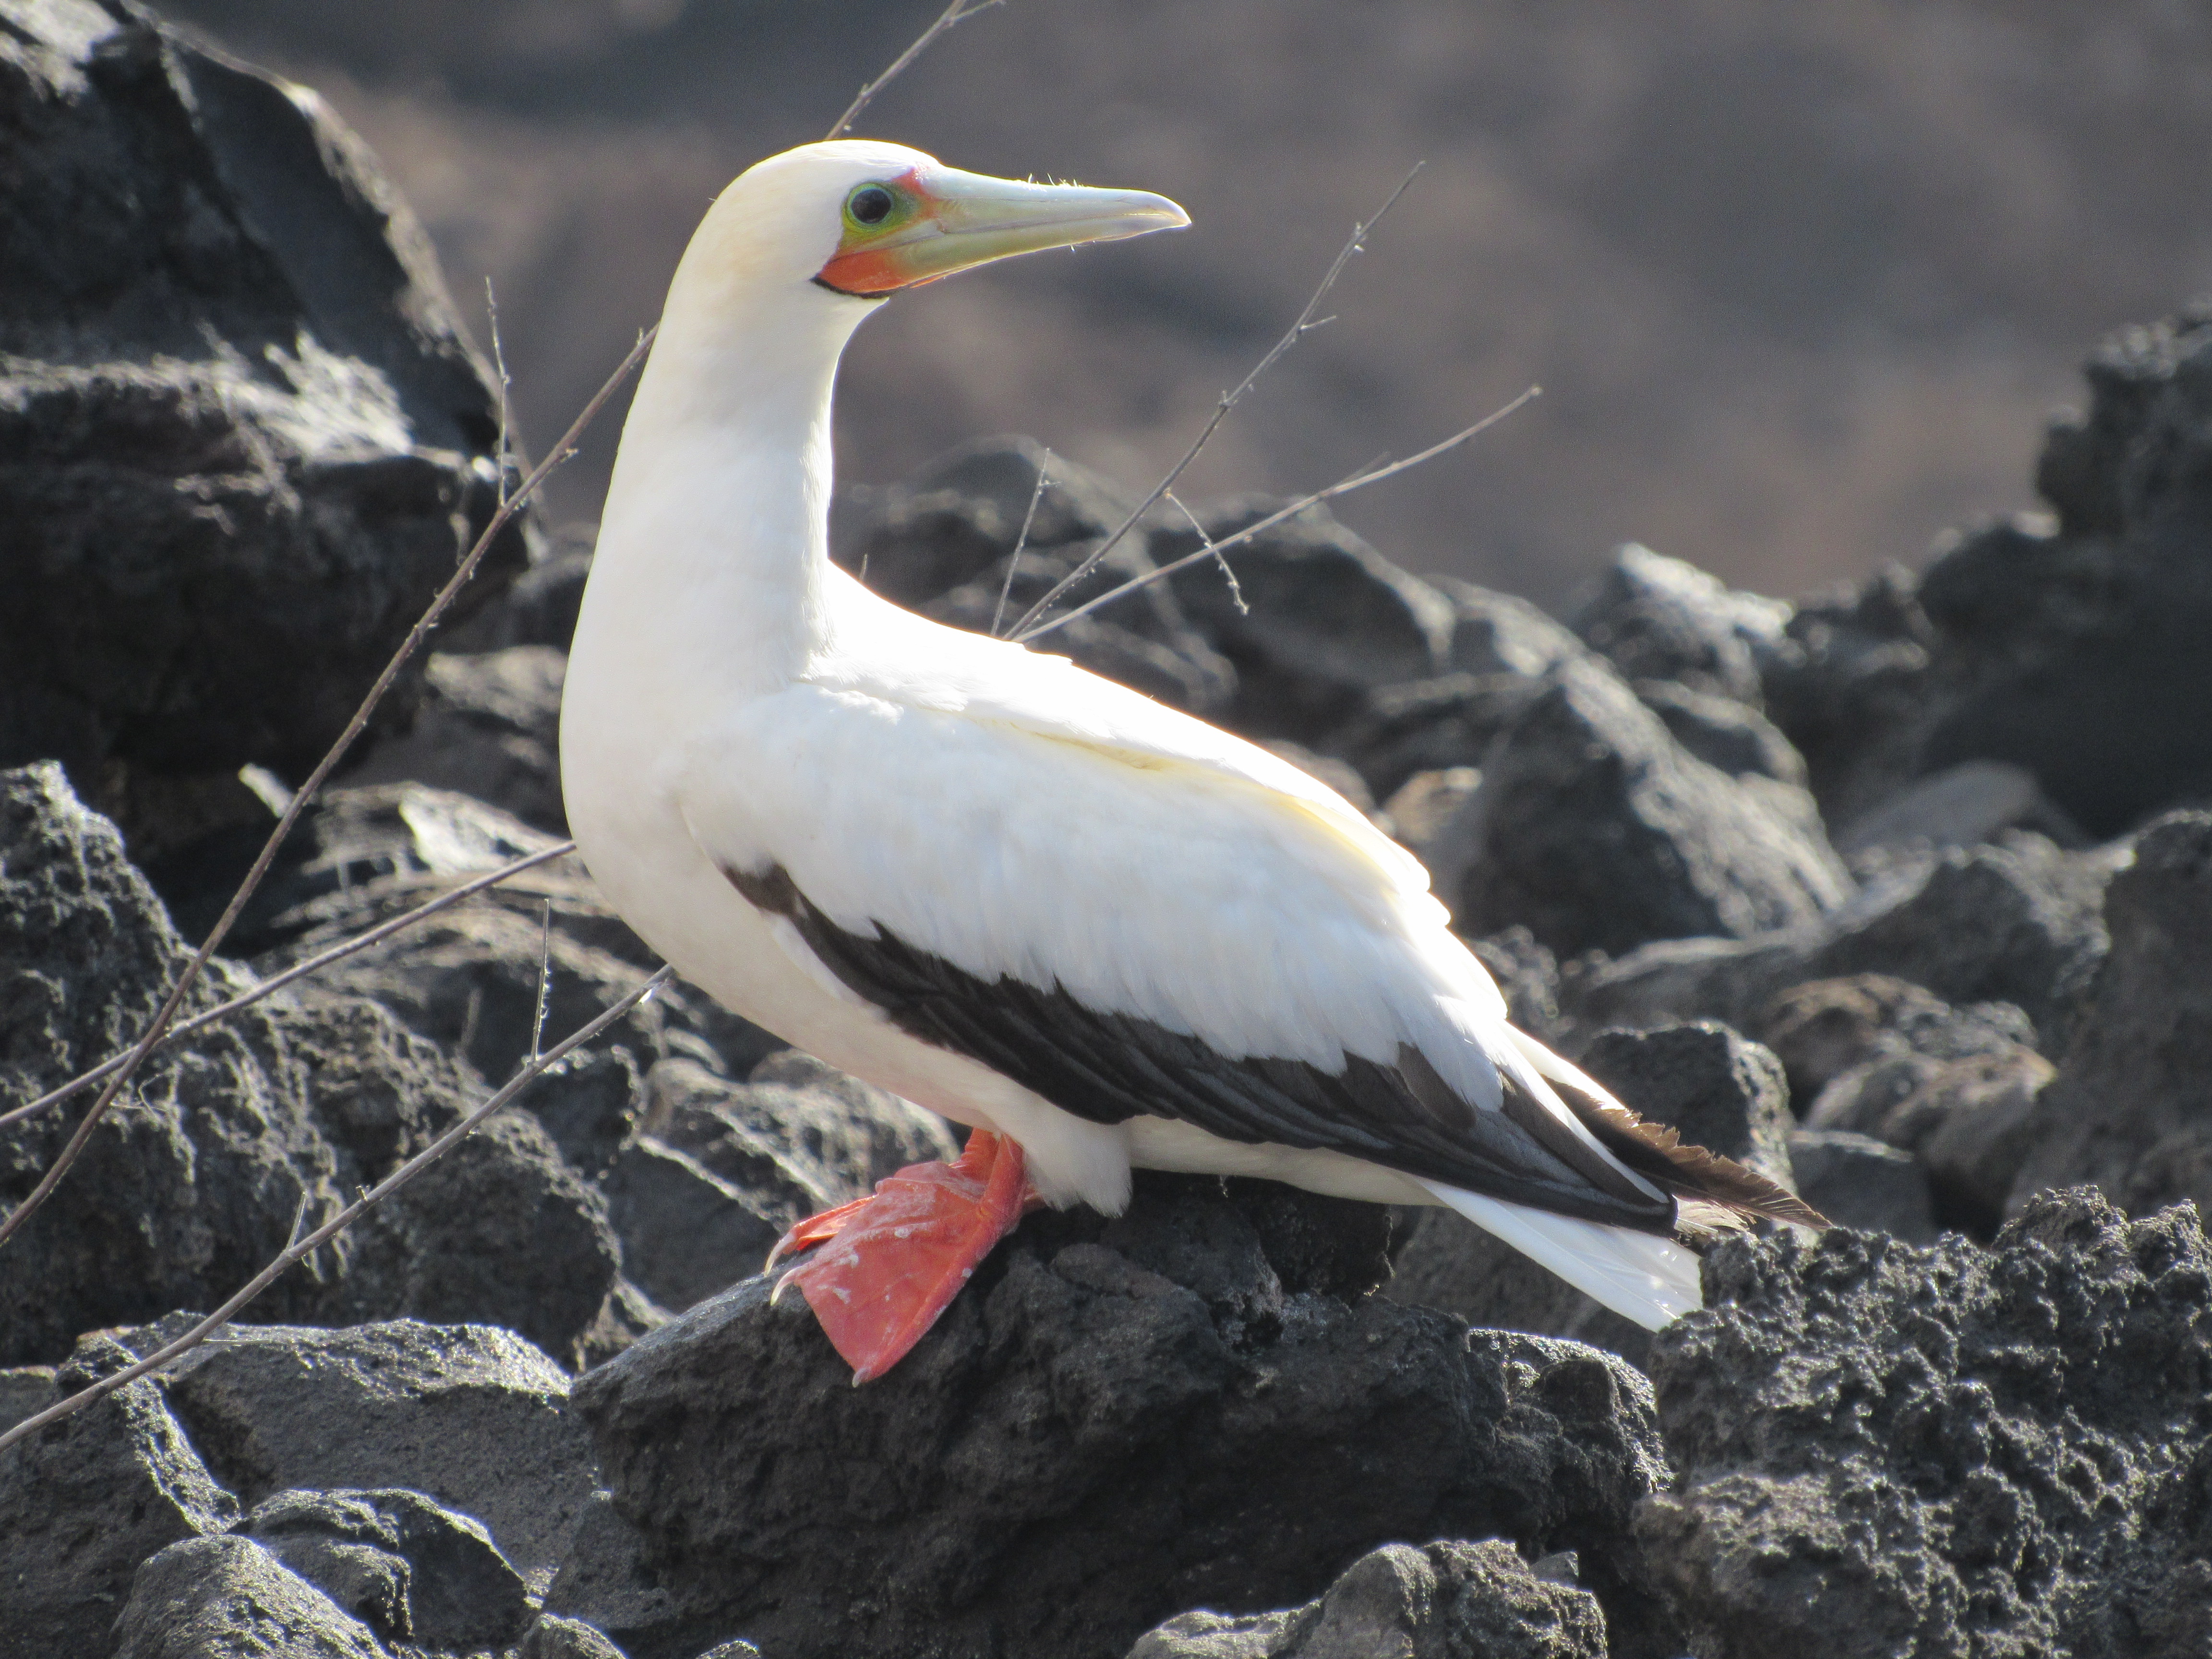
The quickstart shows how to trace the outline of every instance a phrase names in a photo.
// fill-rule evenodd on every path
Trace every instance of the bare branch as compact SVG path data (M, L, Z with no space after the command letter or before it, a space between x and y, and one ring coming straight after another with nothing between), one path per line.
M1079 617L1200 561L1217 558L1310 507L1382 481L1437 457L1468 441L1540 395L1540 387L1532 386L1501 408L1436 445L1395 463L1365 468L1334 485L1306 495L1217 543L1206 542L1197 550L1131 580L1099 596L1015 637L1022 643L1051 632Z
M1240 584L1234 572L1201 523L1186 505L1170 489L1164 496L1165 501L1178 510L1199 538L1204 548L1213 555L1227 585L1230 595L1240 615L1249 615L1249 607L1243 595Z
M1139 506L1089 556L1028 610L1012 630L1016 640L1031 637L1041 617L1061 595L1089 576L1152 507L1164 499L1197 458L1229 414L1265 373L1306 334L1334 319L1315 315L1352 258L1362 250L1366 238L1409 187L1423 165L1416 164L1371 216L1357 225L1293 323L1235 389L1221 397L1214 411L1186 453Z
M516 860L475 878L399 915L288 968L223 1003L172 1026L159 1046L180 1041L241 1011L295 981L374 945L521 872L574 851L574 841L566 841ZM0 1129L28 1119L70 1097L121 1068L129 1056L119 1054L21 1106L0 1115Z
M550 1006L551 920L550 901L550 897L543 902L541 956L529 1057L534 1062L542 1054L542 1040Z
M999 636L1016 570L1025 550L1035 517L1047 480L1052 452L1047 448L1040 463L1031 496L1012 552L1010 556L991 625L990 636L995 639Z
M574 445L614 392L647 354L658 326L641 332L636 343L576 417L557 444L495 512L452 577L430 603L361 702L343 732L300 787L216 925L186 965L143 1037L109 1079L62 1152L27 1199L0 1224L0 1243L4 1243L39 1207L82 1152L94 1127L174 1018L182 1003L271 866L276 855L328 776L365 728L374 709L476 569L499 533L554 470L574 453Z
M495 295L492 279L488 274L485 278L486 299L489 333L500 391L500 420L495 461L498 475L498 499L503 506L508 495L509 459L513 452L510 402L511 380L504 360Z
M0 1449L84 1408L134 1380L158 1370L196 1347L226 1324L288 1269L438 1160L489 1118L513 1102L530 1082L574 1049L592 1040L673 977L673 969L664 966L641 985L608 1007L579 1031L525 1064L510 1081L474 1112L313 1232L293 1239L285 1249L199 1324L154 1353L0 1433Z
M940 36L969 17L1003 3L1005 0L952 0L945 9L883 73L862 87L855 98L825 136L825 141L836 139L848 131L865 108L887 86L907 70Z

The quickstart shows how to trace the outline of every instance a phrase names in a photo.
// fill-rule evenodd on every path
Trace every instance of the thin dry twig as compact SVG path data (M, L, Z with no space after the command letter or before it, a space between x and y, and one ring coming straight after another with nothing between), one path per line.
M180 1041L239 1012L294 981L372 946L514 876L575 850L574 841L565 841L505 864L386 921L290 966L225 1002L171 1026L160 1046ZM0 1115L0 1129L34 1116L109 1076L124 1064L128 1054L118 1054L40 1096Z
M914 64L937 39L968 18L1003 3L1005 0L952 0L945 9L883 73L862 87L855 98L825 136L825 141L835 140L843 134L867 106L889 84Z
M1295 320L1235 389L1224 394L1194 442L1155 488L1091 553L1030 606L1012 630L1016 640L1032 636L1042 617L1064 593L1087 578L1153 507L1164 499L1198 457L1230 413L1267 371L1308 333L1334 319L1315 315L1352 258L1363 250L1365 240L1413 183L1423 164L1416 164L1373 214L1356 226Z
M82 1152L95 1126L173 1022L182 1003L273 864L275 857L322 785L364 729L373 712L476 569L498 534L556 467L572 457L580 435L648 350L658 326L641 332L636 343L576 417L557 444L495 512L452 577L435 596L360 703L343 732L300 787L215 927L187 963L143 1036L103 1088L58 1158L27 1197L0 1224L0 1245L4 1243L41 1205Z
M1218 542L1205 541L1198 550L1141 574L1015 637L1023 643L1051 632L1073 621L1199 562L1221 556L1310 507L1386 479L1431 460L1468 441L1540 395L1540 387L1532 386L1504 405L1470 426L1416 454L1387 465L1365 468L1334 485L1306 495Z
M1164 500L1179 511L1200 539L1204 548L1212 554L1226 584L1231 599L1240 615L1249 615L1249 608L1242 593L1241 586L1233 570L1195 514L1170 490L1165 494Z
M549 897L543 902L540 970L538 975L529 1059L534 1062L542 1054L542 1040L550 1006L551 924L550 901Z
M137 1378L163 1367L201 1344L226 1324L288 1269L433 1164L488 1119L513 1102L530 1082L578 1048L592 1040L673 977L673 969L664 967L575 1033L522 1066L513 1079L481 1107L313 1232L295 1238L284 1250L198 1325L154 1353L0 1433L0 1450L49 1425L75 1413Z
M1044 451L1039 465L1037 475L1016 544L1009 560L990 629L990 637L999 637L1016 571L1025 549L1047 481L1052 454L1048 448Z
M500 391L500 421L495 463L498 473L499 501L503 505L507 498L510 459L513 451L510 402L511 381L504 360L495 295L491 276L486 275L485 284L489 329Z

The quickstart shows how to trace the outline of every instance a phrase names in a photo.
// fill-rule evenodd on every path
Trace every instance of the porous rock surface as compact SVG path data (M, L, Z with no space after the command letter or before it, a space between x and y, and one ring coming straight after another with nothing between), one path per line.
M1582 1550L1594 1590L1640 1630L1665 1629L1638 1583L1622 1524L1655 1474L1641 1381L1620 1363L1576 1345L1479 1331L1365 1294L1385 1269L1382 1210L1190 1178L1145 1176L1129 1215L1114 1223L1037 1216L1000 1248L922 1345L889 1376L856 1391L799 1297L774 1305L759 1279L710 1300L580 1380L576 1395L637 1566L659 1591L658 1604L629 1592L648 1624L608 1629L635 1659L662 1659L738 1635L777 1655L902 1655L930 1649L1119 1656L1148 1625L1181 1608L1264 1609L1305 1600L1363 1552L1397 1538L1507 1535L1534 1551ZM621 1528L606 1528L598 1549L624 1548ZM591 1619L556 1585L558 1611Z
M1702 1656L1740 1659L1787 1651L1813 1658L2059 1652L2085 1659L2175 1659L2202 1652L2212 1620L2206 1486L2212 1427L2212 1256L2191 1206L2130 1221L2090 1190L2075 1189L2033 1200L1986 1250L1953 1236L1924 1250L1850 1231L1727 1244L1708 1261L1709 1312L1681 1322L1654 1340L1650 1364L1674 1483L1639 1506L1636 1533Z
M12 0L1 9L0 122L9 132L9 185L0 217L0 563L10 599L0 611L0 766L58 757L88 787L116 763L159 775L226 774L251 761L296 775L316 760L497 503L499 397L463 336L424 234L358 141L316 96L185 42L139 8L96 0ZM482 592L525 562L520 526L495 547ZM386 719L403 718L412 693L403 685Z
M1607 1652L1602 1611L1587 1592L1541 1579L1508 1543L1492 1540L1473 1544L1443 1540L1418 1549L1401 1543L1384 1547L1356 1562L1320 1599L1301 1608L1240 1617L1198 1611L1176 1617L1139 1639L1127 1659L1374 1659L1375 1656L1405 1655L1415 1659L1604 1659Z

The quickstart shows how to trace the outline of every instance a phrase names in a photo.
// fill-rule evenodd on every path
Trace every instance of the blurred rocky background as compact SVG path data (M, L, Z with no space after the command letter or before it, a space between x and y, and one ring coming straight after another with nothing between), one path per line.
M1516 507L1573 546L1588 579L1544 604L1449 571L1511 549L1499 491L1433 495L1451 535L1309 513L1235 555L1243 605L1208 563L1102 607L1049 647L1264 744L1328 781L1424 860L1516 1019L1640 1109L1793 1187L1841 1224L1717 1249L1705 1310L1655 1335L1626 1325L1457 1218L1141 1172L1127 1214L1033 1216L892 1375L861 1389L758 1267L803 1215L947 1153L946 1126L787 1048L678 982L538 1083L517 1107L287 1276L214 1340L0 1454L0 1659L1842 1659L1874 1653L2201 1659L2212 1628L2212 308L2146 301L2109 333L2049 296L2101 288L2118 239L2188 234L2188 216L2045 177L2066 248L1987 242L1956 289L2044 295L2087 354L2078 412L2013 440L1924 562L1896 562L1895 500L1851 471L1857 422L1908 420L1879 441L1904 470L1982 432L1940 306L1917 343L1730 307L1717 229L1675 310L1563 319L1619 276L1592 240L1584 285L1531 300L1536 368L1668 354L1665 318L1695 315L1702 352L1757 383L1911 356L1893 388L1848 407L1816 504L1861 574L1807 594L1783 517L1741 520L1768 565L1745 580L1717 538L1742 462L1731 429L1644 416L1617 497L1558 486L1564 461ZM167 32L125 0L0 0L0 1204L49 1167L82 1109L28 1109L140 1030L266 835L289 787L483 520L500 484L495 370L474 349L418 219L332 106ZM572 856L333 964L155 1055L52 1201L0 1252L0 1429L157 1347L654 966ZM1358 27L1231 7L979 19L889 108L951 119L944 85L1257 88L1291 41L1338 54L1306 123L1251 89L1313 190L1356 191L1328 111L1411 120L1416 101L1354 97L1350 69L1389 46L1406 77L1473 76L1530 134L1567 84L1628 107L1722 37L1785 73L1686 129L1743 160L1699 172L1662 141L1564 149L1556 166L1635 166L1692 223L1719 226L1741 179L1810 164L1758 137L1824 106L1802 88L1887 88L1948 132L2102 132L2084 87L2131 83L2132 132L2186 108L2189 16L1974 10L1784 26L1715 9L1707 36L1593 14L1371 9ZM1146 482L1199 363L1226 380L1307 282L1193 242L1194 268L1048 262L1019 287L922 295L863 361L855 446L893 480L849 489L836 556L882 592L959 627L984 627L1009 591L1018 608L1093 550ZM665 214L673 249L726 169L709 117L804 138L914 20L857 13L835 53L817 14L681 7L267 9L258 25L356 68L331 82L439 202L523 204L516 268L603 311ZM189 1015L564 832L555 734L592 535L579 520L519 528L299 831L216 959ZM1360 419L1368 440L1429 384L1410 334L1343 331L1218 464L1237 486L1154 520L1107 562L1131 575L1254 522L1273 499L1249 493ZM1886 157L1913 216L1791 211L1825 281L1887 281L2016 212L1961 186L1954 214L1915 193L2011 150L1963 143L1908 167L1900 116L1816 155ZM1255 227L1280 178L1177 125L1202 98L1116 119ZM757 81L709 110L702 46L648 98L647 58L757 23ZM1403 322L1447 290L1431 262L1366 263L1364 302ZM699 175L625 187L684 107ZM590 125L562 87L635 85L658 112ZM1438 94L1425 118L1505 168L1492 130ZM1524 195L1450 233L1562 234ZM1071 360L1073 380L1038 382L1039 406L989 370ZM1241 16L1249 37L1167 52L1160 42ZM1662 544L1670 510L1705 524L1694 560ZM2178 137L2134 158L2182 172L2202 162ZM1466 208L1463 192L1403 222L1409 240ZM975 435L1048 403L1037 438Z
M1628 1L1018 0L963 26L873 107L861 128L982 170L1143 185L1182 200L1196 228L1176 238L1004 269L902 299L860 338L842 378L841 459L848 479L889 483L975 432L1018 430L1132 483L1158 474L1217 397L1285 325L1347 233L1417 161L1427 169L1329 307L1337 315L1227 427L1188 493L1318 487L1387 450L1407 454L1540 381L1547 395L1462 457L1346 504L1346 518L1399 562L1558 602L1631 538L1765 592L1791 593L1923 554L1946 527L2033 504L2018 459L2049 409L2079 398L2072 371L2083 342L2212 287L2212 14L2186 0L1847 0L1809 8L1713 0L1655 6ZM811 138L938 9L937 0L181 0L171 11L318 88L373 144L423 220L481 343L483 279L495 278L525 432L547 443L647 323L705 201L752 160ZM594 517L617 424L607 422L554 494L556 519Z

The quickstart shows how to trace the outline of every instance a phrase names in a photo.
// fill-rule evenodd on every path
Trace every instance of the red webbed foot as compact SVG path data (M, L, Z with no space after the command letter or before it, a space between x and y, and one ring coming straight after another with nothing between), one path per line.
M822 1245L813 1258L787 1272L773 1293L778 1297L796 1284L838 1352L853 1368L855 1385L882 1375L908 1352L932 1326L990 1250L1041 1200L1025 1178L1025 1158L1018 1142L978 1128L957 1161L909 1165L878 1183L873 1194L802 1221L787 1232L769 1256L770 1264L787 1253Z

